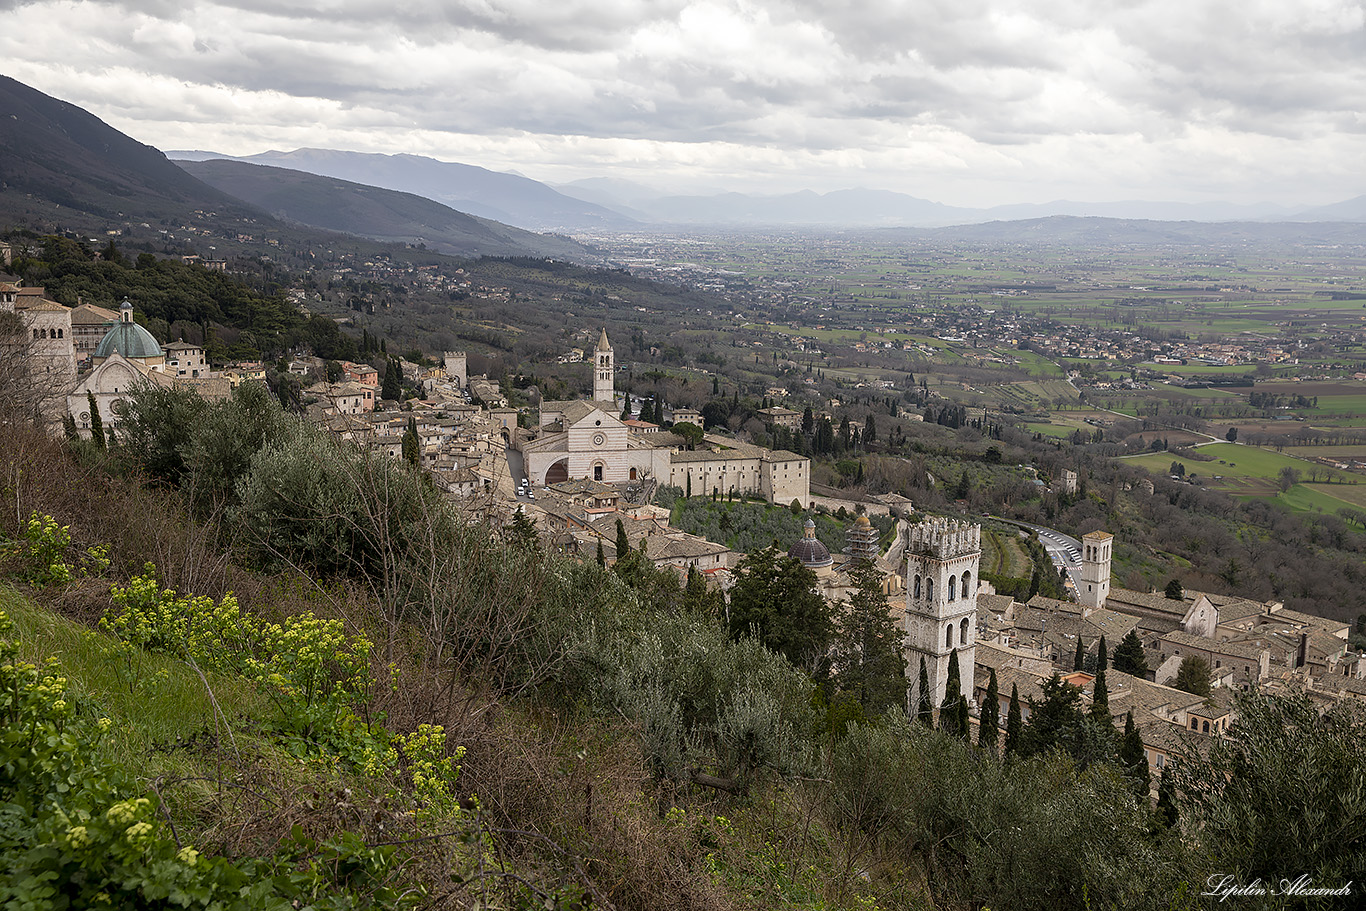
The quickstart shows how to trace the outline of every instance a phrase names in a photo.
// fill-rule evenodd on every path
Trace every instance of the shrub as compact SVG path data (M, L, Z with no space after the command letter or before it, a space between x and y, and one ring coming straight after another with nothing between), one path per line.
M419 896L394 889L389 882L395 859L393 847L369 848L352 832L322 846L296 835L295 843L273 858L236 863L203 854L164 835L154 801L136 794L117 771L99 764L99 740L110 724L106 718L93 722L78 718L54 661L41 668L19 660L11 621L0 611L0 870L0 904L7 908L172 907L249 911L309 906L320 910L407 907Z

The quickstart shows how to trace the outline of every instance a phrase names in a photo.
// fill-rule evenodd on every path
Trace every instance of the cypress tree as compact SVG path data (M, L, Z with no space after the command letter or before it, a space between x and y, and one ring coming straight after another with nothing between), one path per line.
M940 708L939 729L944 732L960 738L966 736L966 728L960 726L960 718L958 705L961 695L960 667L956 648L950 653L945 690L945 696Z
M628 557L630 553L629 541L621 519L619 517L616 521L616 539L615 543L616 555L616 560L619 562Z
M1007 755L1018 753L1022 746L1023 723L1017 685L1012 683L1012 691L1008 711L1005 735L1004 750Z
M97 448L104 449L106 445L106 439L103 431L102 418L93 392L88 392L88 405L90 416L91 438Z
M1079 635L1077 638L1077 642L1073 666L1073 671L1079 671L1084 669L1085 653L1083 638Z
M404 460L413 467L418 467L420 460L420 439L418 435L415 418L410 416L406 430L402 440L401 454Z
M980 712L978 746L995 754L997 748L999 720L999 695L998 684L995 669L991 668L990 677L984 701Z
M630 390L627 390L624 396L624 402L622 411L620 415L620 420L625 421L631 418Z
M1097 671L1097 675L1093 684L1093 697L1090 709L1091 717L1096 721L1112 728L1113 724L1108 701L1108 688L1105 669L1102 665Z
M1164 766L1159 777L1157 808L1157 819L1163 827L1170 828L1176 825L1179 820L1179 812L1175 798L1174 786L1170 777L1170 766Z
M399 401L402 397L402 370L396 358L389 358L381 387L381 397L386 400Z
M1098 654L1097 665L1098 669L1104 669L1108 664L1108 654L1104 635L1101 635L1098 647Z
M933 725L932 699L929 689L929 683L927 669L924 657L922 655L920 660L918 702L916 717L918 721L928 727Z
M69 442L73 442L79 440L79 434L74 416L69 412L63 416L63 427L65 439Z
M597 541L596 554L596 560L599 567L605 567L605 557L601 539L600 537Z
M1113 728L1113 720L1109 709L1107 676L1106 672L1107 654L1105 639L1102 634L1098 648L1097 674L1093 684L1093 696L1090 712L1093 719L1104 724L1109 728Z
M1134 790L1139 797L1146 798L1150 787L1150 775L1143 743L1134 723L1132 711L1127 713L1124 733L1119 745L1118 756L1121 766L1133 780Z

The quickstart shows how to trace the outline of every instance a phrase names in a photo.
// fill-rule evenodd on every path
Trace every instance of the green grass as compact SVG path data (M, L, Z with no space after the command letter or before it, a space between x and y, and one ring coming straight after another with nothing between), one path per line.
M1155 384L1152 392L1168 395L1177 396L1185 398L1208 399L1226 399L1239 397L1239 393L1230 392L1226 390L1213 388L1193 389L1165 384Z
M1040 433L1045 436L1059 438L1070 438L1077 428L1074 426L1064 426L1056 424L1027 423L1024 425L1030 432Z
M37 664L56 657L83 712L92 717L109 717L114 723L107 742L110 759L135 770L145 770L146 758L157 744L170 744L201 732L240 726L243 718L262 718L274 714L274 708L248 681L210 676L204 679L186 664L166 656L136 652L133 666L118 657L113 638L62 618L11 588L0 584L0 606L15 624L22 657Z
M1346 395L1337 395L1319 396L1317 400L1317 407L1312 409L1303 409L1306 413L1328 415L1361 415L1366 414L1366 394Z
M1166 474L1172 461L1182 461L1188 473L1194 472L1207 479L1219 474L1225 479L1247 478L1268 480L1276 478L1284 467L1288 467L1303 473L1318 467L1320 471L1330 471L1333 478L1353 479L1352 475L1318 466L1295 457L1255 447L1231 443L1212 443L1195 450L1202 455L1212 457L1214 461L1197 461L1167 452L1155 453L1123 458L1127 464L1138 465L1156 473Z
M1301 483L1293 486L1289 491L1277 494L1277 499L1295 511L1310 512L1322 512L1333 514L1344 508L1361 508L1362 504L1351 503L1331 494L1329 490L1355 491L1361 488L1347 485L1314 485ZM1361 499L1366 503L1366 491L1362 491Z

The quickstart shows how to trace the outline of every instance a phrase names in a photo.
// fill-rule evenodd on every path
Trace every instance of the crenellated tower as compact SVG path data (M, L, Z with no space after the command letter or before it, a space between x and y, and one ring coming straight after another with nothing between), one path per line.
M930 517L908 528L906 544L906 607L903 652L911 685L911 704L913 708L918 700L920 658L925 658L932 704L938 709L944 699L950 655L958 651L961 691L973 703L976 629L976 598L981 550L979 525L943 517Z

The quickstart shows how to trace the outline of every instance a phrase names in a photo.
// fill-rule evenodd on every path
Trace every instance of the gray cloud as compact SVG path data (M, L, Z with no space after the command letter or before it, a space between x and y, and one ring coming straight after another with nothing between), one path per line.
M247 142L413 151L555 176L583 176L608 167L645 168L713 183L825 189L875 182L916 193L908 172L966 198L974 193L1029 198L1038 193L1197 195L1217 182L1224 192L1344 196L1365 190L1354 174L1366 144L1366 17L1360 0L1137 1L1100 5L1080 0L866 0L847 9L812 0L469 0L458 2L339 0L323 11L303 0L199 0L188 6L168 0L0 1L10 26L0 38L7 73L95 111L142 140L168 147L187 133L249 153Z

